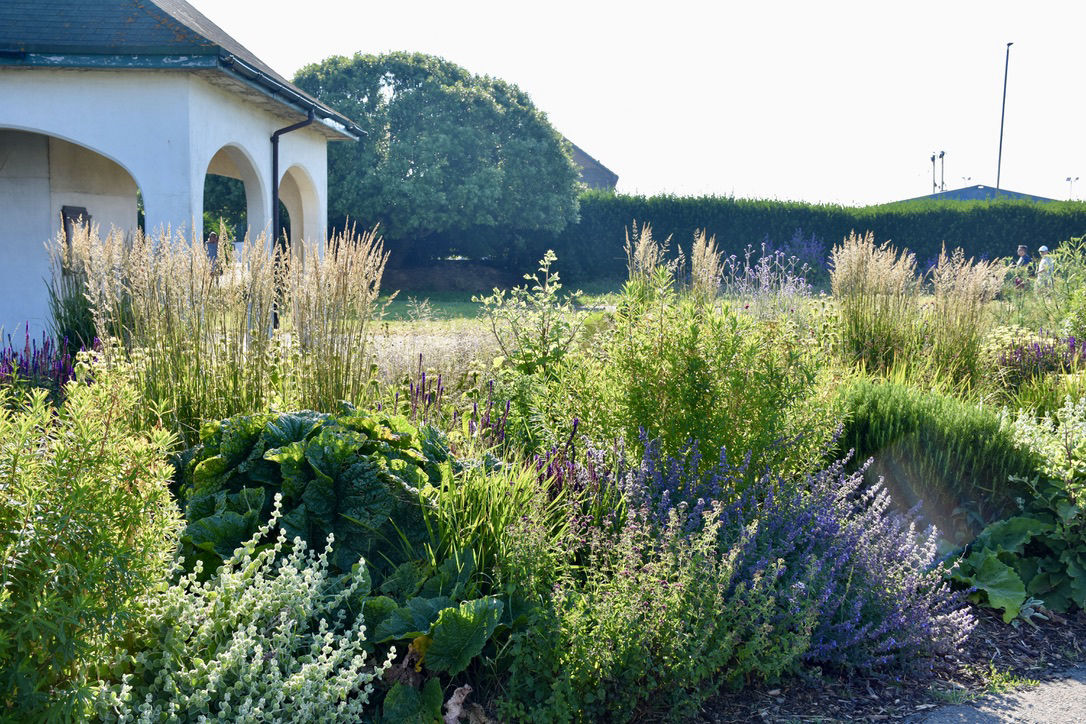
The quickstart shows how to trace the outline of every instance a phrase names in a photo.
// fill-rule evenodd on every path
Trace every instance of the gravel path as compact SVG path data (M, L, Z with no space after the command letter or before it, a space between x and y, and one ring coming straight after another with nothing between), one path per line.
M911 719L915 724L993 724L997 722L1028 722L1040 724L1081 724L1086 722L1086 666L1068 672L1064 678L1043 683L1034 688L1006 694L987 696L972 704L946 707L933 712L925 716Z

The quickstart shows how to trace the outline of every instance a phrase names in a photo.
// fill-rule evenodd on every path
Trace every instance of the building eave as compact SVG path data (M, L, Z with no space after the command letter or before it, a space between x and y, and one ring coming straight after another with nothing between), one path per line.
M290 87L229 53L212 53L158 54L152 53L122 54L34 52L31 51L0 51L0 68L40 68L136 70L179 70L196 71L219 70L250 89L303 115L313 112L321 126L332 134L331 140L358 140L367 133L349 119L306 97Z

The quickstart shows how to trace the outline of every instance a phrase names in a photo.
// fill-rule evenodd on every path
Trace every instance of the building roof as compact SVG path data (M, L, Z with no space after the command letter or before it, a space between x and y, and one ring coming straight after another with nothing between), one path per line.
M1045 197L1007 190L1003 188L997 189L992 186L978 185L970 186L909 199L906 201L933 200L968 201L975 200L985 201L997 199L1002 200L1024 200L1038 202L1053 202L1058 200Z
M573 151L572 159L579 168L581 173L581 179L589 188L605 190L614 190L619 176L613 172L574 143L570 142Z
M356 138L364 133L355 123L290 83L184 0L1 0L0 5L0 66L208 70L225 73L244 85L252 87L297 112L312 114L340 137Z

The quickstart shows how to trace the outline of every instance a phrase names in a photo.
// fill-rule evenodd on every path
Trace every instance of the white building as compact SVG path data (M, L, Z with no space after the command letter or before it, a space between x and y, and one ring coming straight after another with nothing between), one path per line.
M327 214L326 143L331 140L357 140L361 131L349 120L290 84L183 0L1 0L0 5L0 327L7 334L29 322L33 335L46 328L48 259L44 244L64 228L65 220L85 216L102 228L136 229L140 194L148 232L167 227L202 237L203 190L207 173L233 177L244 183L249 231L256 234L270 230L276 193L289 214L291 238L325 238Z

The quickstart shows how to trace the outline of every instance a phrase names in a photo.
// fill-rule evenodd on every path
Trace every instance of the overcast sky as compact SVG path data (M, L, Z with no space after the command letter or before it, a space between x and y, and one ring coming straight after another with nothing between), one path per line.
M1006 42L1011 42L1001 187L1061 199L1068 198L1067 176L1083 176L1074 186L1074 198L1086 200L1086 2L919 1L811 2L686 2L506 1L190 0L197 8L284 76L331 55L406 50L440 55L476 73L496 76L522 87L560 131L619 175L619 191L637 193L713 194L851 204L879 203L932 192L931 153L945 150L946 187L995 183Z

